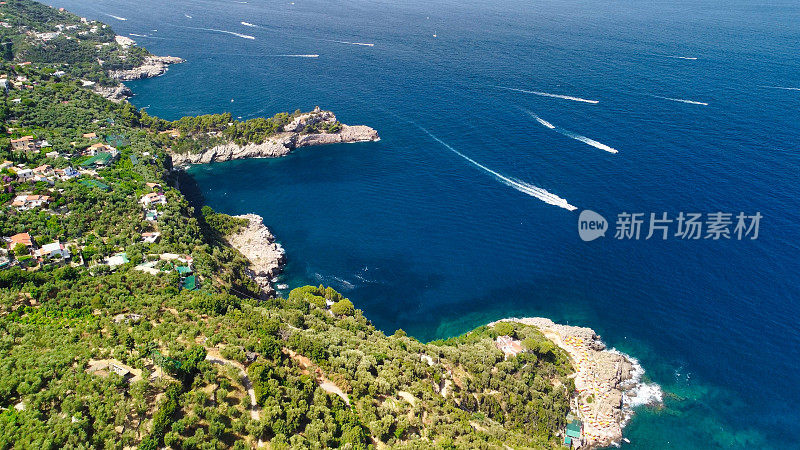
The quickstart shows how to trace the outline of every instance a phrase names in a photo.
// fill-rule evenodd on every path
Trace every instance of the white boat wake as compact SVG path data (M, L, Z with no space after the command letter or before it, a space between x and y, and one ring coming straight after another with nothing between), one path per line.
M656 95L652 95L652 97L670 101L683 103L688 104L699 105L704 106L708 106L709 104L705 102L695 101L694 100L682 99L666 97Z
M545 92L520 89L501 86L494 86L500 89L536 95L539 96L554 98L567 100L586 103L593 104L597 104L600 102L597 100L593 100L577 97L558 94L554 94Z
M546 203L566 209L573 212L578 207L569 204L567 200L549 192L544 189L518 179L508 177L497 172L481 164L460 152L433 134L423 127L414 123L419 128L434 140L442 145L446 148L475 166L493 176L500 182L521 192L536 198Z
M113 18L120 21L127 21L127 19L123 17L118 16L109 14L103 14L109 17Z
M252 40L257 39L253 36L252 36L231 31L218 29L209 28L195 27L183 26L175 25L182 28L194 29L197 30L215 32L232 35L238 37L245 39Z
M366 46L370 47L374 47L375 44L371 43L354 42L344 41L337 40L323 39L325 41L349 45Z
M268 56L281 57L288 57L307 58L317 58L320 56L317 54L278 54L276 55L270 55Z
M601 150L614 154L618 153L618 150L600 142L582 135L570 131L554 125L528 110L524 109L523 110L539 123L547 128L555 131L563 135Z
M192 19L192 16L187 14L184 14L185 17L191 19Z
M696 57L676 56L677 55L664 55L665 58L677 59L688 60L698 60L698 58Z
M783 90L796 91L800 91L800 88L794 87L792 87L770 86L762 85L761 88L776 89Z
M254 24L247 22L242 21L241 24L248 27L258 28L258 26Z
M555 129L556 127L549 122L535 115L532 116L541 124L546 127L550 129Z

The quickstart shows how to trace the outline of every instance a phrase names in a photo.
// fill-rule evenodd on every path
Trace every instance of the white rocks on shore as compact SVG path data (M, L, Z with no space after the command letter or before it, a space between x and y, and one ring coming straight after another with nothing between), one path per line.
M109 87L99 86L97 85L93 86L93 91L102 96L112 101L116 102L120 102L124 100L133 95L133 92L124 84L121 83L116 86Z
M248 214L235 217L247 219L249 223L237 233L225 238L231 246L235 248L249 260L250 266L248 275L261 287L264 298L275 295L275 291L270 281L281 271L286 259L284 249L278 244L270 231L263 223L263 219L255 214Z
M335 133L317 133L301 134L306 126L317 124L321 122L335 123L337 119L331 111L323 111L318 108L311 113L304 114L295 118L284 127L284 131L268 138L265 142L258 144L247 144L242 146L232 143L218 145L200 153L184 154L172 153L172 161L174 166L190 164L202 164L248 158L265 158L285 156L295 149L302 147L331 144L376 141L380 139L377 131L367 126L359 125L355 126L341 125L341 129Z
M127 70L115 70L109 71L109 76L113 79L121 81L128 81L154 77L159 76L165 73L170 65L184 62L182 58L167 56L156 56L152 55L145 58L143 64L135 68Z
M583 448L592 448L606 446L619 442L622 438L622 429L630 416L631 400L642 385L641 376L643 371L636 360L614 350L607 350L600 338L592 329L558 324L547 318L508 318L500 321L516 322L537 327L549 339L569 354L576 372L574 376L577 394L572 403L573 413L580 417L583 423ZM657 385L647 385L648 388L660 391ZM660 400L660 393L655 399Z

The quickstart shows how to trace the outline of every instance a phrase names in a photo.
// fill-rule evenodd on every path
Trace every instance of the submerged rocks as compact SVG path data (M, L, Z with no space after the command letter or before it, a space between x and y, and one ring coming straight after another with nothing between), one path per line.
M249 276L261 287L262 293L266 298L276 293L270 281L281 271L286 259L284 249L278 244L270 231L263 223L263 219L255 214L247 214L234 217L248 219L248 224L236 233L225 238L229 244L240 252L250 261Z
M182 58L167 56L156 56L152 55L145 58L144 62L139 66L132 69L124 70L115 70L109 71L109 76L113 79L121 81L128 81L154 77L159 76L165 73L170 65L184 62Z

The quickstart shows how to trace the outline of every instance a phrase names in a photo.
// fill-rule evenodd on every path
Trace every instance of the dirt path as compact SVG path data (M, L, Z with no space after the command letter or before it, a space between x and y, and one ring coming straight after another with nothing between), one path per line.
M334 383L328 379L320 368L316 367L310 359L291 350L284 348L284 352L288 354L291 358L299 364L301 368L310 373L313 372L313 373L318 384L324 391L340 396L349 407L350 403L349 397Z
M209 350L205 360L215 364L232 366L239 370L242 384L246 390L250 398L250 411L251 419L258 422L260 419L260 412L256 400L255 391L243 365L239 362L226 359L222 357L215 351Z

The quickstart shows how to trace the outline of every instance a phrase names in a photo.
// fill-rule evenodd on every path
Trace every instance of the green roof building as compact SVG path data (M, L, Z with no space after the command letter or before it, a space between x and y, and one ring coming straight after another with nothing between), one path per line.
M105 167L109 165L112 161L113 157L111 153L105 152L99 152L81 164L82 167Z
M184 289L191 291L196 289L197 285L195 275L190 275L183 280L181 286Z
M564 440L564 445L572 447L574 443L580 446L582 435L582 422L578 420L573 420L567 425Z
M181 277L189 275L192 273L192 269L190 267L186 266L177 266L175 269L178 273Z
M97 180L89 179L83 179L85 180L80 180L79 183L84 185L88 187L94 187L100 189L104 191L109 191L110 187L107 185Z

